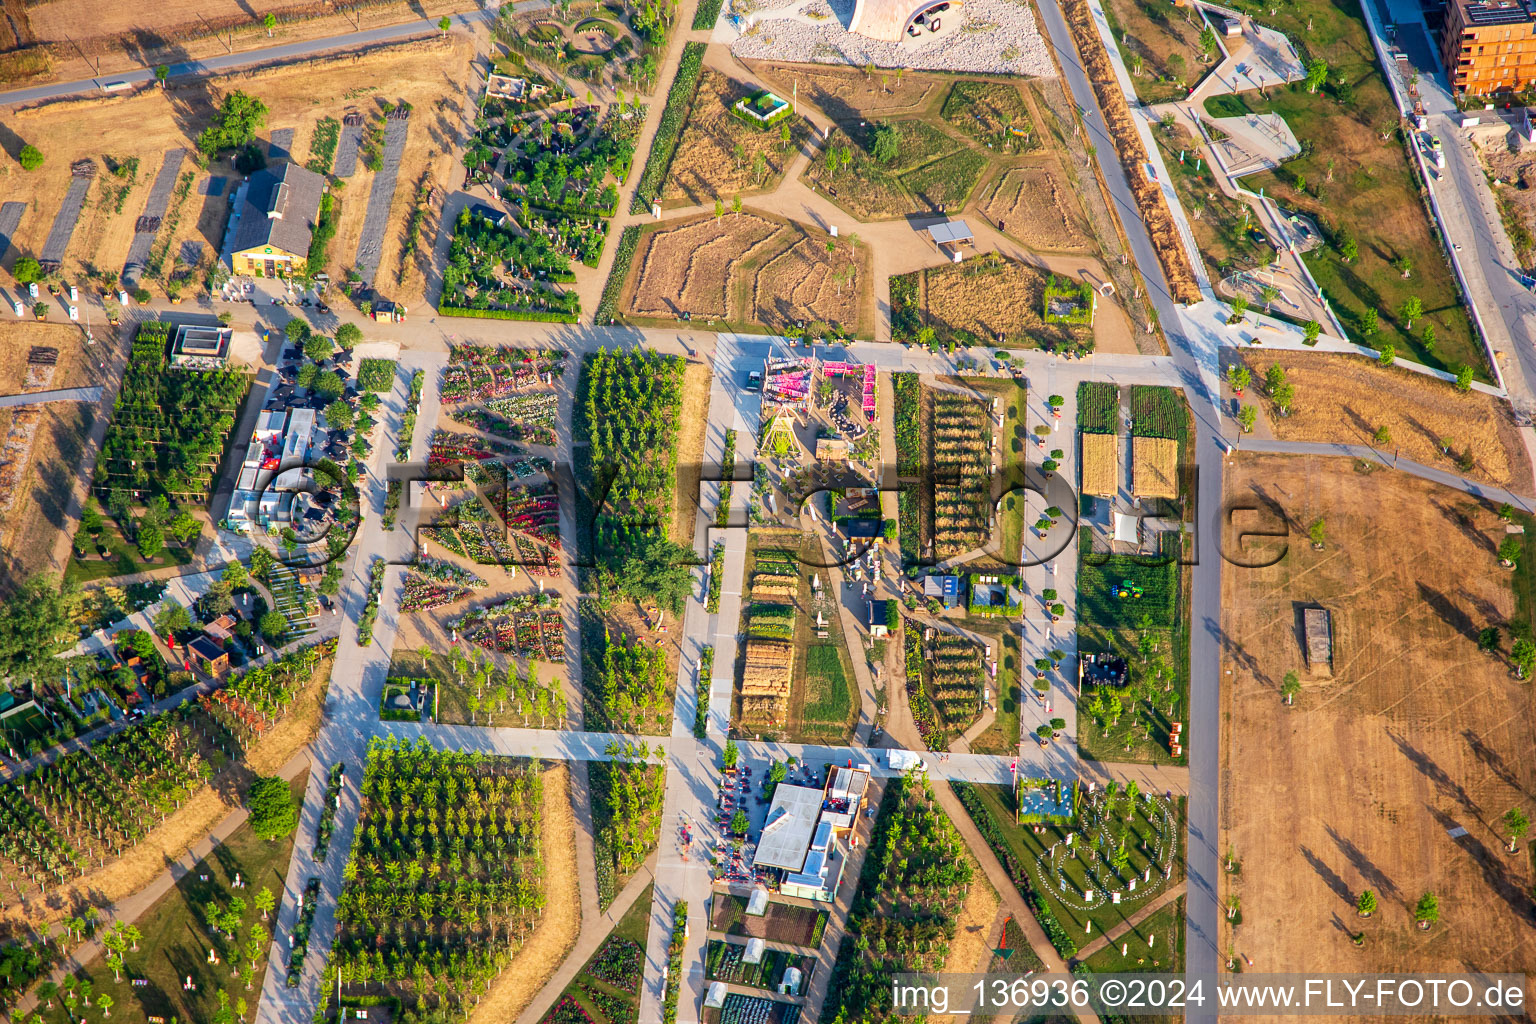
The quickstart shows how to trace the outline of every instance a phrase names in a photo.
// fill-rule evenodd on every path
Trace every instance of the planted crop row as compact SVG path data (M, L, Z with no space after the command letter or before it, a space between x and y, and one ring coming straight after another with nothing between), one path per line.
M692 107L707 44L696 42L685 43L672 86L632 203L632 213L645 213L658 198L667 175L687 116Z

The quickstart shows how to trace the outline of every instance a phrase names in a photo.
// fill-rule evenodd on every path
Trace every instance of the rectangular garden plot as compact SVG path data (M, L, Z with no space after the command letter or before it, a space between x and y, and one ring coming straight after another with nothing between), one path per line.
M770 901L764 916L755 916L746 914L748 898L727 893L716 893L709 928L713 931L735 936L756 937L775 942L810 948L818 947L827 921L827 915L824 911Z

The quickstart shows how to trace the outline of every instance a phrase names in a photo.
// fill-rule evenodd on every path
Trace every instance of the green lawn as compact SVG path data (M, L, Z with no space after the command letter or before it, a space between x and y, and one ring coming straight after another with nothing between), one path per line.
M631 907L617 923L603 945L592 956L556 1001L557 1007L568 999L577 1002L595 1024L631 1024L637 1017L639 999L638 992L631 992L622 986L596 976L591 972L612 955L622 943L636 943L640 948L642 965L652 906L653 886L647 886Z
M804 688L800 695L802 704L797 710L799 721L797 733L809 737L835 737L840 741L846 739L857 718L858 710L856 687L845 644L818 642L809 645L805 651ZM792 710L792 719L797 711Z
M1020 740L1020 704L1023 696L1019 676L1021 656L1017 635L1010 629L1001 637L1001 655L993 697L996 714L994 721L971 745L973 753L1016 754Z
M181 545L169 538L165 547L152 562L147 562L140 557L136 547L127 540L114 522L108 517L104 517L106 525L98 538L86 538L87 558L72 555L65 572L65 581L71 583L86 583L92 581L188 564L193 559L198 537L194 537L187 545ZM105 559L96 554L98 545L108 548L108 555ZM76 543L82 541L77 532Z
M942 205L959 209L971 194L988 162L982 153L966 148L901 175L901 181L915 198L931 207Z
M1283 116L1302 145L1303 153L1275 170L1245 179L1245 186L1318 219L1331 242L1303 257L1353 339L1374 347L1391 342L1400 354L1446 370L1469 364L1488 380L1483 354L1464 308L1460 305L1450 267L1435 236L1409 164L1405 142L1394 129L1400 119L1378 66L1358 5L1305 0L1278 8L1246 1L1236 4L1290 37L1304 60L1321 57L1330 67L1329 83L1313 95L1301 84L1270 90L1268 100L1254 92L1242 96L1242 106L1231 100L1216 101L1222 114L1272 110ZM1403 303L1411 294L1420 298L1426 314L1409 332L1399 314ZM1358 244L1359 257L1346 265L1337 250L1345 234ZM1362 316L1368 308L1378 311L1380 333L1364 336ZM1405 256L1413 260L1412 276L1405 280L1392 261ZM1433 349L1424 342L1423 327L1432 323L1437 337Z
M1158 562L1144 556L1092 552L1087 527L1081 531L1077 615L1079 622L1108 629L1138 627L1148 624L1157 628L1170 628L1176 623L1179 570L1176 559L1170 557ZM1141 589L1141 596L1117 597L1117 592L1127 582Z
M1089 911L1062 901L1053 890L1039 886L1035 867L1048 850L1075 829L1069 825L1045 824L1037 834L1031 825L1014 826L1012 798L1007 786L972 786L993 820L1014 860L1025 868L1049 909L1079 947L1122 924L1145 906L1144 900L1116 905L1107 899ZM1117 812L1109 828L1125 825L1128 862L1123 876L1138 875L1152 862L1148 854L1140 849L1140 838L1151 838L1155 830L1146 812L1147 804L1140 799L1130 822L1120 822L1121 814ZM1073 847L1074 855L1063 858L1062 868L1079 899L1089 877L1088 862L1096 859L1099 875L1107 877L1111 869L1091 851L1091 842L1080 831ZM1183 798L1179 798L1171 816L1178 839L1176 850L1182 850L1184 821ZM1183 879L1184 868L1181 854L1174 857L1169 885ZM1079 826L1090 819L1086 800L1077 819ZM1155 883L1160 873L1154 867L1153 878ZM1092 932L1085 930L1091 920Z
M1097 973L1164 972L1182 972L1184 963L1185 917L1184 897L1180 896L1082 962L1085 969ZM1126 954L1121 952L1122 946L1127 947Z
M99 956L75 974L91 981L95 993L112 998L111 1021L121 1024L144 1024L150 1016L193 1021L211 1021L218 1010L218 993L227 992L232 1007L242 1016L250 1016L236 1002L253 1008L258 1000L268 960L265 942L249 989L232 973L250 962L240 955L253 925L261 924L261 915L254 907L256 893L264 886L281 898L292 847L292 837L274 843L257 838L244 823L135 922L142 932L138 952L127 951L122 982L114 982L112 971ZM248 905L237 930L238 944L208 931L203 909L211 903L227 910L236 896ZM55 1000L52 1010L37 1008L47 1024L70 1024L63 1004ZM291 783L295 801L302 801L307 775ZM218 966L206 962L211 946L222 959ZM183 978L190 974L197 990L184 991ZM237 890L230 888L237 872L247 887ZM93 998L90 1020L101 1020ZM132 978L148 979L147 986L131 986Z

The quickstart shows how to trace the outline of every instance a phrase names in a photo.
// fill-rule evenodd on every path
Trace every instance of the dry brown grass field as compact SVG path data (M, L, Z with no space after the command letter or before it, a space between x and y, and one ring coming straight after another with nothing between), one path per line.
M1009 168L999 174L978 193L977 208L1006 234L1016 238L1031 248L1044 251L1087 252L1095 247L1086 225L1086 219L1076 192L1069 187L1059 167L1053 162Z
M1081 433L1082 487L1085 494L1112 498L1118 491L1119 464L1118 437L1114 434L1097 434Z
M23 70L35 72L32 81L69 80L102 76L119 71L337 35L427 18L434 20L443 13L476 9L471 0L274 0L255 9L240 0L170 0L164 3L124 3L113 0L4 0L5 18L0 18L0 51L24 46L28 61L0 61L0 81L9 80ZM278 23L269 35L262 22L267 12L277 15Z
M1150 437L1134 437L1133 442L1133 494L1139 497L1157 497L1172 500L1178 498L1177 462L1180 442L1171 439Z
M1273 356L1250 352L1246 358L1258 392L1267 370L1278 360L1296 391L1291 415L1281 418L1269 406L1269 421L1277 439L1372 444L1375 431L1386 426L1390 440L1377 446L1389 457L1397 451L1405 458L1525 492L1532 487L1532 468L1506 403L1478 392L1459 393L1452 385L1408 370L1382 367L1360 356L1290 352ZM1470 453L1471 465L1459 470L1455 460ZM1441 450L1447 438L1456 459Z
M1222 849L1234 853L1241 870L1223 877L1222 891L1241 900L1241 925L1221 927L1220 949L1236 948L1263 971L1525 971L1536 956L1530 849L1508 853L1501 818L1511 806L1531 811L1536 785L1536 704L1531 683L1516 680L1505 657L1478 651L1478 630L1505 623L1516 612L1510 576L1493 554L1505 531L1494 511L1462 493L1351 460L1240 455L1225 473L1227 502L1260 509L1271 527L1285 517L1290 533L1284 558L1267 568L1223 567ZM1308 671L1301 639L1301 608L1319 604L1332 614L1333 676ZM1439 896L1440 922L1423 932L1412 923L1412 908L1426 890ZM1356 917L1354 900L1369 887L1381 907L1369 920ZM1303 687L1290 708L1279 697L1284 676L1295 671ZM1272 560L1274 541L1249 541L1247 560ZM1306 531L1320 517L1327 527L1324 547L1315 550ZM1263 528L1256 513L1238 513L1232 531Z
M731 105L756 90L707 67L700 75L697 95L678 143L663 194L664 205L685 206L711 203L717 198L729 204L732 197L771 191L777 186L806 131L804 121L794 118L784 122L792 125L792 143L784 146L778 126L760 131L732 114ZM756 164L759 154L763 159L760 167Z
M868 279L869 247L855 247L840 239L830 253L826 247L830 237L812 229L750 210L717 217L710 215L663 224L643 234L620 306L628 315L672 322L687 314L695 320L749 322L777 330L791 327L794 321L824 320L857 333L867 331L872 321L872 289Z
M277 129L294 129L294 159L307 160L315 122L353 108L371 113L383 101L412 103L413 110L382 258L381 286L390 293L415 184L426 174L447 174L449 145L462 122L470 42L453 35L302 63L224 76L204 83L110 98L91 98L20 110L8 116L7 127L22 142L36 145L46 157L39 170L24 173L11 155L0 159L0 192L29 202L9 255L39 254L69 185L71 162L87 158L140 159L138 178L120 213L99 208L101 185L94 185L64 261L63 275L78 278L91 268L119 274L152 180L169 148L191 148L223 95L238 88L260 99L270 108L261 139ZM202 243L204 262L213 260L221 244L230 193L239 176L225 158L203 170L186 160L182 173L193 172L194 185L180 205L168 252L180 256L186 243ZM372 177L362 165L340 192L341 216L337 236L330 247L332 273L353 261ZM226 179L220 196L204 195L210 175Z

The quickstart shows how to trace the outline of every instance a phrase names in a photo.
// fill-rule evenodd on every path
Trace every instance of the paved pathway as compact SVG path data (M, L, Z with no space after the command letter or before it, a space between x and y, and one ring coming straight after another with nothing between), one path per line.
M1449 471L1429 466L1407 459L1400 459L1370 446L1344 443L1274 441L1243 437L1237 444L1238 450L1264 453L1343 457L1362 459L1404 472L1494 503L1507 503L1525 512L1536 512L1536 498L1528 494L1519 494L1494 485L1477 482Z
M648 885L653 884L655 859L654 853L634 875L604 913L597 914L595 888L592 892L592 914L588 915L587 898L589 893L584 872L582 882L582 926L576 942L566 955L559 968L517 1018L514 1024L538 1024L632 906Z
M95 403L100 401L103 391L101 386L78 387L0 396L0 408L5 408L43 404L55 402L80 401Z

